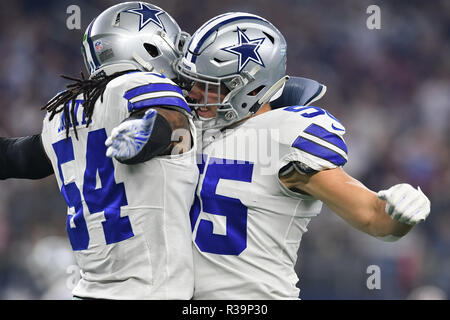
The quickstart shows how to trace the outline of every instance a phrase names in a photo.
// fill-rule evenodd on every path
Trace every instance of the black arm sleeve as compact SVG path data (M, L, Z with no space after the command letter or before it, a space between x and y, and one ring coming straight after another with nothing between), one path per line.
M51 165L45 153L42 143L40 134L31 136L16 138L6 138L0 137L0 179L16 178L29 179L42 179L54 173Z
M284 176L290 173L294 170L295 170L301 174L308 175L312 175L319 172L315 170L302 163L297 161L293 161L282 167L279 171L279 176Z
M134 157L130 159L122 161L119 160L121 163L129 165L141 163L147 161L156 156L160 155L169 147L171 143L172 133L172 129L168 121L164 117L159 114L157 114L151 135L148 141L140 152ZM125 121L142 118L144 112L139 112L131 115Z

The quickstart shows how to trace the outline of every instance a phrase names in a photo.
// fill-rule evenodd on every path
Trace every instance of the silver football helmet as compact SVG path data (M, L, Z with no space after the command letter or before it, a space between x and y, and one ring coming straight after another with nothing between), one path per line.
M206 121L202 129L219 128L224 127L258 111L262 105L281 96L285 81L289 78L285 75L286 69L286 41L278 29L265 19L253 14L238 12L231 12L213 18L207 22L195 32L189 42L185 45L183 57L176 62L176 71L186 84L200 83L205 90L204 103L193 102L188 104L192 107L218 106L218 111L214 121ZM207 101L208 90L212 90L220 96L216 101ZM219 98L225 89L226 95L223 99Z
M92 77L102 72L109 74L130 69L136 69L144 71L152 71L160 73L171 79L177 78L173 68L174 61L181 56L184 43L189 35L182 31L174 19L166 12L157 6L143 2L127 2L112 6L103 12L91 22L86 31L83 40L82 51L87 69Z

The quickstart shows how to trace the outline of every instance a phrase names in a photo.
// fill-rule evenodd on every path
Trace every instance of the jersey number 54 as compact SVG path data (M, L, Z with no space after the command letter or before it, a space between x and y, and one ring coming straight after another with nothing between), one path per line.
M74 251L88 249L90 238L84 214L83 198L90 214L94 214L103 212L105 220L102 223L106 244L119 242L134 236L128 216L120 217L120 207L128 205L124 185L123 183L116 183L114 176L114 166L112 160L106 156L106 147L104 143L107 137L105 128L88 132L86 154L86 164L84 174L84 179L81 192L74 180L68 183L63 174L62 165L74 165L69 163L75 160L73 145L71 138L61 140L53 144L53 148L57 157L59 176L62 182L61 192L65 200L69 207L74 209L74 214L68 214L66 226L70 241ZM97 175L101 183L101 187L97 187Z

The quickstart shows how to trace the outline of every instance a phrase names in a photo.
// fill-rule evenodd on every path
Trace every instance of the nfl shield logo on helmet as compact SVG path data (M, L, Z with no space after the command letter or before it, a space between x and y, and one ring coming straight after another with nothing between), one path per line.
M103 48L102 42L103 41L99 40L94 43L95 49L97 51L102 50Z

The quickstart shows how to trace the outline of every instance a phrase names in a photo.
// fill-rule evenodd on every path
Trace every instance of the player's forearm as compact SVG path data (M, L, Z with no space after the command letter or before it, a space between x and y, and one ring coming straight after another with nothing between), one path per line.
M107 156L116 158L119 162L129 165L145 162L157 156L182 154L192 148L190 126L187 116L181 112L163 107L156 107L154 108L140 109L134 112L117 127L113 129L110 136L105 143L108 147L107 152Z
M171 144L172 130L170 124L164 117L159 114L156 114L154 121L153 127L147 142L145 143L140 152L131 158L127 159L116 159L120 162L128 165L142 163L147 161L151 159L156 156L164 154ZM141 118L143 114L135 114L124 121L128 121Z
M386 203L378 198L375 193L367 188L357 180L353 179L346 182L338 188L340 192L338 196L330 193L323 197L324 203L328 205L333 211L354 227L372 236L382 239L397 239L405 235L411 230L412 226L393 220L385 211Z
M170 110L163 108L155 108L158 112L160 114L166 119L172 130L172 133L170 139L170 144L169 148L165 150L166 154L170 154L175 155L184 153L190 150L192 146L192 140L189 121L186 115L185 115L179 111L174 110Z
M305 176L295 173L290 178L285 178L283 182L290 188L294 187L306 192L325 203L330 209L342 218L348 223L359 230L375 237L383 237L390 236L401 237L411 230L410 226L393 220L385 211L385 207L386 203L378 198L376 193L365 187L362 183L348 175L340 168L322 171L311 176Z
M381 239L387 241L393 241L398 239L402 237L408 233L412 228L412 226L398 221L393 220L385 211L386 206L386 202L385 202L377 198L375 193L370 197L372 198L373 206L371 217L368 227L368 233L373 236Z

